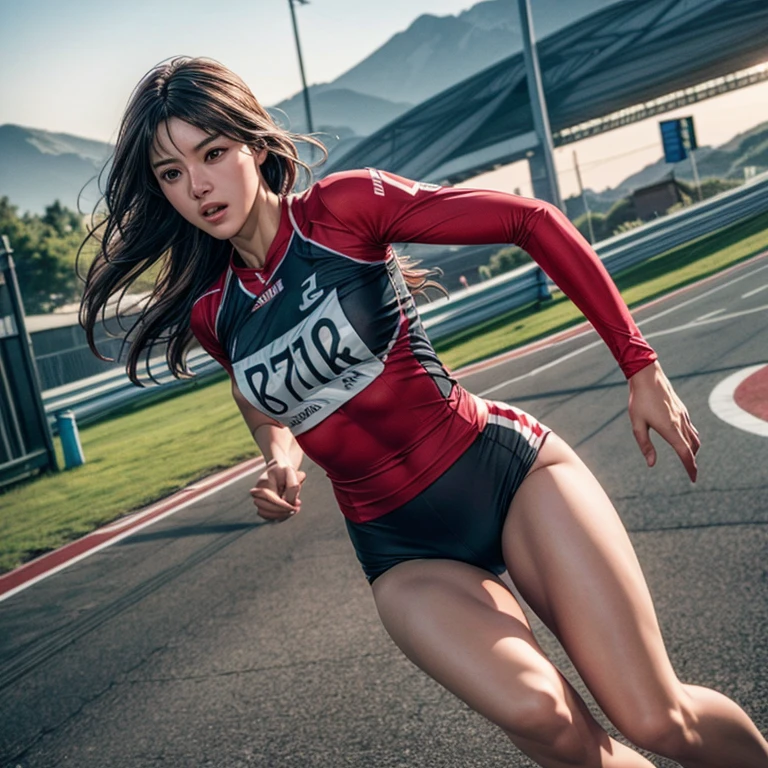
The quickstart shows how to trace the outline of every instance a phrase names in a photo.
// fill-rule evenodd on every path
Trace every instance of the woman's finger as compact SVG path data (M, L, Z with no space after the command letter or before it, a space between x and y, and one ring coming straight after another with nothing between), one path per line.
M688 429L689 439L694 454L696 454L701 446L701 442L699 433L686 410L685 417L685 422Z
M648 424L642 421L638 420L632 423L632 428L634 436L638 444L640 449L644 456L649 467L654 467L656 460L656 452L650 438Z
M304 472L300 472L292 467L287 467L285 471L285 481L283 494L283 498L290 504L295 505L299 503L299 494L303 481L306 476Z
M696 482L697 468L695 457L695 452L692 446L680 432L676 432L675 438L669 441L675 451L678 455L688 474L691 482Z
M298 506L290 503L274 491L269 488L257 486L251 490L251 494L257 507L278 513L288 513L295 512Z

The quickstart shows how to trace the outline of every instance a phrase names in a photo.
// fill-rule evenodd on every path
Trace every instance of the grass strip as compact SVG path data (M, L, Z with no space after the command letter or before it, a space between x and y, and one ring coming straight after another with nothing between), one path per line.
M87 463L75 470L39 477L11 488L0 496L0 572L6 571L43 552L59 546L125 514L161 498L218 469L225 468L254 455L254 445L230 395L229 381L225 378L206 383L146 406L130 409L79 431ZM666 252L615 277L628 305L635 305L707 276L768 249L768 213ZM445 363L452 368L489 357L580 322L583 316L560 294L548 302L520 309L438 344L437 349Z

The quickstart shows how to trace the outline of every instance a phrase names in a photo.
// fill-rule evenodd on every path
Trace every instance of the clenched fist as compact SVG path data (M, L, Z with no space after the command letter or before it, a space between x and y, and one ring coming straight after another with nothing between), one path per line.
M306 477L306 473L296 469L290 464L281 465L274 459L267 464L266 469L250 492L257 510L258 515L268 521L275 522L283 521L300 511L301 505L299 494L302 485Z

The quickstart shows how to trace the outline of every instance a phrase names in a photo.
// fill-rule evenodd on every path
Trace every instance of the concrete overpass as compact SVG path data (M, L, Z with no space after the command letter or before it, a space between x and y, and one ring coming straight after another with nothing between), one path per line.
M538 42L538 53L555 147L768 78L768 45L768 2L764 0L622 0ZM414 178L442 183L455 183L517 160L528 158L534 183L540 175L541 153L533 124L523 56L521 51L427 100L364 140L341 157L332 157L323 173L370 165Z

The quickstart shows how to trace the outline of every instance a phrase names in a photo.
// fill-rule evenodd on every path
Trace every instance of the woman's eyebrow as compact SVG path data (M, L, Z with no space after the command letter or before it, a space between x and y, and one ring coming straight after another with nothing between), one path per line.
M216 133L207 137L200 142L194 147L194 151L198 151L210 143L220 138L221 134ZM152 164L153 169L158 167L176 162L176 158L165 158Z

